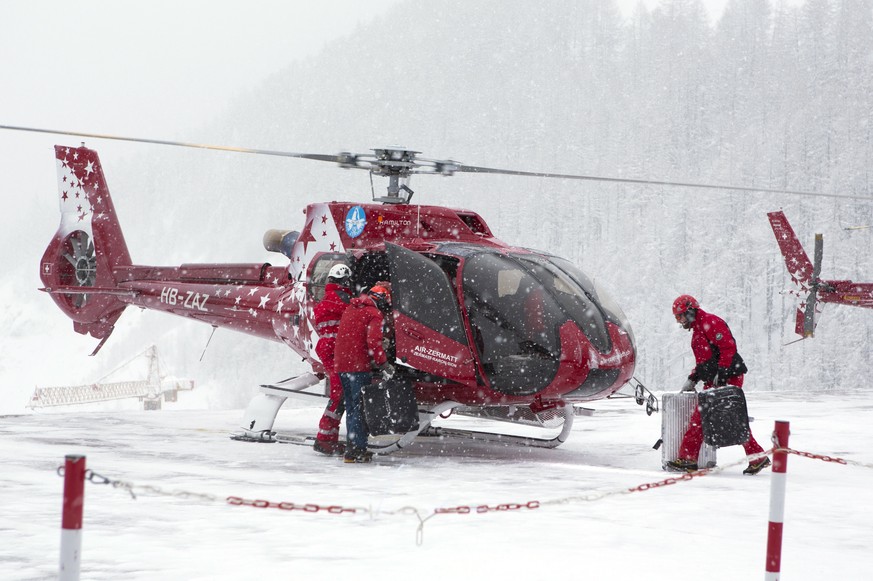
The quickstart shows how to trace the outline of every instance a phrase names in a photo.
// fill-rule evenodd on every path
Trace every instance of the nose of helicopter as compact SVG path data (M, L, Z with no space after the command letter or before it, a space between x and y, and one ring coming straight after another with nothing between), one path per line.
M612 322L606 323L612 349L607 353L603 353L594 347L586 335L573 322L567 322L560 328L561 355L559 368L554 380L541 395L551 397L559 397L566 401L589 401L603 398L617 390L633 376L635 365L635 351L631 334L626 329Z

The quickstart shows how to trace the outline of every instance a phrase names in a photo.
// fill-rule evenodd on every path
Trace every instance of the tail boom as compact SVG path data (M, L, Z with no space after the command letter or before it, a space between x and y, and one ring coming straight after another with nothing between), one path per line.
M859 283L848 280L828 280L821 282L818 297L819 301L860 307L865 308L873 308L873 283Z
M58 187L61 221L41 260L40 273L44 289L63 312L72 319L75 331L101 339L95 354L112 332L116 322L127 305L161 311L285 343L304 356L310 351L311 335L301 302L305 292L304 285L292 282L287 267L274 267L267 263L253 264L186 264L170 267L145 266L133 264L113 205L97 152L84 147L74 148L55 146L58 175Z

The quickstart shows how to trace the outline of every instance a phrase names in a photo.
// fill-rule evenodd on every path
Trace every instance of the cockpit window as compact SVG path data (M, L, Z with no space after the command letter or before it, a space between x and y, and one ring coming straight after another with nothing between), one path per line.
M598 298L597 295L596 287L586 274L573 263L565 259L553 256L549 256L548 260L557 266L571 277L587 294L596 299Z
M517 270L498 270L497 291L499 297L511 296L517 294L520 284L524 277L523 271Z
M508 257L496 254L483 253L466 258L463 271L464 299L476 345L485 374L489 377L493 389L508 394L528 394L543 390L553 379L559 366L560 350L559 327L569 319L554 298L524 265Z
M309 281L307 287L307 291L310 297L316 302L321 301L324 296L328 272L335 264L348 264L348 259L344 254L334 253L324 254L313 260L310 269Z
M560 328L569 321L575 323L599 351L605 353L612 349L603 311L599 307L595 288L583 273L574 267L572 273L564 263L557 264L551 258L535 254L519 254L505 255L487 252L468 256L465 261L462 274L465 303L483 370L495 390L512 395L534 393L548 386L554 378L560 363Z
M519 255L515 257L524 264L528 265L534 275L556 299L566 313L579 327L583 331L595 348L604 353L610 350L610 341L602 312L592 300L596 295L591 291L586 292L584 285L546 257L535 255ZM587 278L579 269L575 269L580 277L586 284L590 284Z
M594 283L574 264L564 259L556 257L550 257L550 261L552 262L565 272L583 288L587 294L597 301L601 310L608 319L616 323L627 332L631 339L632 343L636 344L631 325L620 306L612 297L611 293L607 292L601 284Z

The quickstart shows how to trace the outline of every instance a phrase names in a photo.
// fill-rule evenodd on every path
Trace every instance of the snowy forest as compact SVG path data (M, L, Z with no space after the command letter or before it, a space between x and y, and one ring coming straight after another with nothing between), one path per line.
M811 256L815 232L824 233L823 278L873 281L873 4L868 0L808 0L798 5L755 0L728 0L722 17L713 21L699 0L664 0L651 12L641 5L627 18L612 0L477 1L446 0L424 3L410 1L325 48L316 58L296 62L236 98L224 114L190 134L142 136L287 151L333 153L402 144L430 158L451 158L470 165L599 176L799 190L839 195L870 196L870 200L500 176L414 177L415 202L468 208L480 212L500 240L548 251L573 261L612 292L634 327L638 349L636 377L652 390L677 389L693 365L688 334L674 322L670 307L675 296L688 292L730 324L750 370L745 386L751 390L854 388L873 366L873 311L826 305L814 339L792 344L796 298L765 213L782 208ZM370 200L368 175L312 162L137 145L127 147L123 156L101 158L134 262L142 264L283 261L261 248L261 235L269 228L301 229L305 204L327 200ZM198 361L211 329L156 313L125 312L100 357L107 369L156 342L172 372L213 386L226 395L212 400L215 405L243 406L257 384L285 377L298 365L287 348L219 331L202 362ZM47 320L59 346L74 330L38 291L37 260L53 232L57 216L48 216L46 230L17 237L35 245L21 269L27 291L42 310L34 333L45 332ZM7 313L4 324L20 334L32 320ZM45 172L54 172L51 151L45 151Z

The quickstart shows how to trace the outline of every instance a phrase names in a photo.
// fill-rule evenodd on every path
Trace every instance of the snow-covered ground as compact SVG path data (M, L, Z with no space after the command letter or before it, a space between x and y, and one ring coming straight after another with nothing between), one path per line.
M86 454L88 469L105 478L131 484L136 498L123 488L86 482L81 578L99 580L317 578L394 579L685 579L732 580L763 578L771 473L744 477L741 447L719 450L720 472L667 486L621 494L640 485L659 482L671 476L660 469L660 454L651 447L660 435L660 414L649 417L628 398L594 403L595 415L577 418L570 441L555 450L517 448L476 442L428 440L367 465L347 465L297 445L240 443L226 437L241 421L242 411L208 411L184 409L195 393L182 393L178 403L161 411L87 411L83 408L0 416L0 578L14 580L47 579L57 577L63 480L56 472L67 454ZM873 541L873 405L865 392L747 392L755 437L766 447L776 419L790 421L792 449L849 460L847 465L794 455L789 457L782 569L785 580L869 579ZM288 401L280 413L275 428L300 434L313 434L321 408ZM231 505L224 500L229 497L358 509L340 514ZM477 512L475 506L526 505L516 510ZM434 508L473 507L469 514L434 514Z

